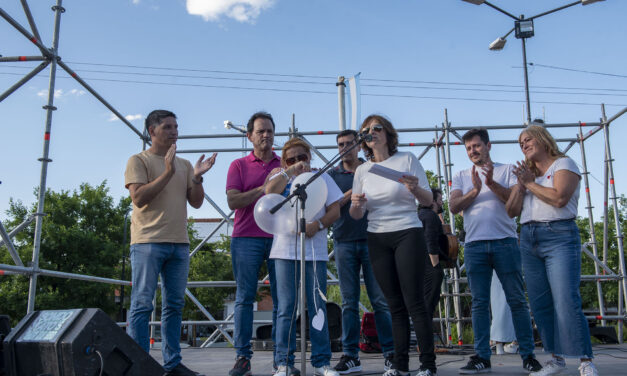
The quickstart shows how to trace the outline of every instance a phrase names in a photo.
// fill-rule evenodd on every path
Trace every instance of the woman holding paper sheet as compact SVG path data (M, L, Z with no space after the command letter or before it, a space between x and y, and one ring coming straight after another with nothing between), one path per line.
M432 321L424 300L424 271L427 251L421 222L418 218L416 200L425 206L430 206L433 198L424 169L413 153L397 151L398 135L390 121L379 115L369 115L362 124L360 132L372 135L372 139L361 145L369 161L359 166L355 173L349 213L355 219L362 218L368 210L368 243L369 255L375 276L387 300L391 312L395 352L392 369L385 372L383 376L403 376L409 373L409 349L410 331L409 319L411 315L419 346L421 367L416 376L430 376L436 374L436 368L433 338ZM437 264L438 255L431 255L431 260Z

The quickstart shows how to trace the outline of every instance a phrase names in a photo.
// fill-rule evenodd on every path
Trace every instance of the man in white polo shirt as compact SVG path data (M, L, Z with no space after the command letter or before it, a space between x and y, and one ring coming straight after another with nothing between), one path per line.
M515 221L506 214L505 205L512 188L517 182L512 165L495 163L490 158L491 143L486 128L470 129L462 138L469 158L473 164L472 168L455 173L452 183L449 203L452 212L456 214L463 211L465 236L464 257L472 298L472 321L474 333L475 355L471 357L467 365L458 370L462 375L491 372L489 339L490 335L490 286L494 269L502 285L511 311L524 368L528 371L538 371L543 368L534 356L533 335L529 311L525 297L523 284L520 252L518 246Z

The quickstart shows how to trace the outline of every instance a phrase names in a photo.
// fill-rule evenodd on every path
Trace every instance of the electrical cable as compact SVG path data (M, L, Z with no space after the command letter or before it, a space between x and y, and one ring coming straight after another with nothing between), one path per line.
M528 65L536 67L546 68L551 69L569 71L581 73L593 74L614 77L623 78L627 78L627 75L611 74L612 73L597 72L577 69L561 67L554 66L534 63L529 61Z
M148 81L124 80L83 77L84 80L111 82L130 83L170 86L192 87L225 89L262 91L277 92L319 94L323 94L338 95L333 91L321 91L293 89L267 88L217 85L171 83ZM489 102L524 103L524 100L504 99L478 98L453 97L433 96L403 95L386 94L362 93L363 96L401 98L414 99L430 99ZM581 102L544 101L540 100L532 102L538 104L554 104L575 105L598 106L600 103ZM612 106L625 107L627 104L611 103L605 103L605 106ZM22 75L18 73L6 73L0 72L0 74L11 75ZM61 76L57 78L69 79L69 76Z
M363 78L362 81L375 81L419 84L440 85L473 86L502 87L516 88L520 90L468 88L437 87L425 86L390 85L374 84L362 84L361 87L371 87L413 89L442 90L467 91L498 92L505 92L518 93L525 87L518 85L492 84L431 81L393 80L367 79ZM155 73L120 71L92 70L88 69L77 69L76 72L112 74L182 78L224 80L261 82L320 85L330 85L330 82L305 81L266 79L261 79L230 77L205 76L174 74ZM599 88L586 88L570 87L548 86L534 86L534 88L541 89L566 90L606 91L621 92L627 92L627 89ZM614 95L627 96L627 95L603 93L556 92L550 91L535 91L534 89L533 94L553 94L576 95ZM2 67L22 69L28 70L32 68L19 65L5 65Z
M99 356L100 362L100 371L99 376L101 376L103 375L104 365L104 361L101 353L97 350L95 350L95 353Z

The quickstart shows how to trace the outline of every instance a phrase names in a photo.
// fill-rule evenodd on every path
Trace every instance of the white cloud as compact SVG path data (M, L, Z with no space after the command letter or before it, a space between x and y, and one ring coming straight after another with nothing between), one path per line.
M132 4L136 5L140 3L140 0L132 0Z
M219 20L221 16L232 18L240 22L253 22L260 15L261 11L271 7L276 0L187 0L187 10L189 14L201 16L206 21L215 21Z
M37 91L37 96L44 98L47 98L48 96L48 89L43 89L38 92ZM54 93L54 97L56 98L60 98L63 94L63 90L61 89L56 89Z
M62 89L56 89L54 93L54 97L58 99L58 98L70 96L81 96L87 93L85 92L87 91L77 89L73 89L68 92L64 92L64 90ZM48 94L48 90L46 89L42 89L36 93L36 95L43 98L47 98Z
M133 121L135 120L142 119L144 115L140 114L136 114L134 115L131 114L124 116L124 118L129 121ZM111 112L108 121L110 122L117 121L120 119L114 114L112 113Z

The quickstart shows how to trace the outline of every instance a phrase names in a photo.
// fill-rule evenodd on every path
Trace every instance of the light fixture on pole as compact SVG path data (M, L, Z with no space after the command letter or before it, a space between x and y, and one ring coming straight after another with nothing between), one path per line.
M502 50L505 46L507 37L514 31L516 38L521 39L522 45L525 90L527 113L527 124L531 123L531 115L527 67L526 50L526 39L534 36L534 19L547 15L578 4L586 5L605 0L579 0L537 15L527 18L523 15L517 17L487 1L483 0L461 0L476 5L486 5L506 15L514 20L515 24L513 29L503 36L498 38L489 45L489 49L493 51Z

